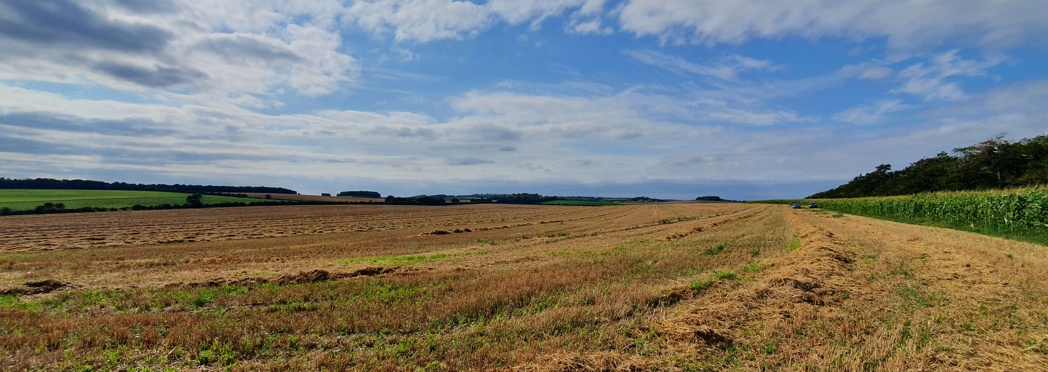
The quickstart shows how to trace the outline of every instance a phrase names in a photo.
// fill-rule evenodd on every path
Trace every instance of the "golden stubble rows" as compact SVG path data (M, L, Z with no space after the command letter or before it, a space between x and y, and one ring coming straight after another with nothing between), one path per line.
M676 203L597 207L475 205L424 207L374 205L241 208L0 218L0 228L13 233L0 238L0 289L21 288L25 282L51 280L68 285L49 293L20 296L0 308L0 347L11 351L2 359L4 369L177 367L258 370L308 369L557 370L834 369L1023 369L1045 364L1048 297L1044 290L1048 261L1043 247L958 232L771 205Z
M469 242L514 239L529 233L543 234L555 226L542 226L548 220L564 220L566 210L571 218L601 221L606 215L626 212L581 208L572 209L526 206L461 206L442 208L423 207L354 205L334 206L255 207L167 211L145 211L17 217L0 219L0 252L8 253L0 257L0 288L32 280L53 279L67 281L83 286L155 285L260 276L276 276L303 270L343 268L337 260L358 257L420 254L448 249L469 249ZM479 231L448 236L424 235L430 231L467 229Z
M763 276L724 291L716 289L680 305L660 325L671 338L672 355L702 355L695 364L705 368L740 367L754 369L857 370L883 369L888 370L1041 370L1048 362L1048 257L1045 247L945 229L916 226L816 211L783 209L797 232L797 250L774 261Z

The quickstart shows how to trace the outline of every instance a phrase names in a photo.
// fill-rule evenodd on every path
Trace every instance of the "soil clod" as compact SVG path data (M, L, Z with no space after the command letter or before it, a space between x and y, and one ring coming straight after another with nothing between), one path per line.
M51 292L72 286L72 283L51 279L46 279L46 280L26 282L23 287L19 287L0 290L0 295L26 295L50 293Z

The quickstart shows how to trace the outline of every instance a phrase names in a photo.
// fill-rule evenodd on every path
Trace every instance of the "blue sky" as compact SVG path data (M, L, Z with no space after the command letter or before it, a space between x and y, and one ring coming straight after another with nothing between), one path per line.
M393 195L533 192L551 195L642 196L689 199L707 194L736 199L801 197L836 186L885 162L900 169L920 158L1001 135L1013 141L1048 133L1048 2L1013 0L846 1L552 0L220 1L161 0L43 1L0 0L0 171L0 177L78 178L128 182L282 186L311 194L365 189Z

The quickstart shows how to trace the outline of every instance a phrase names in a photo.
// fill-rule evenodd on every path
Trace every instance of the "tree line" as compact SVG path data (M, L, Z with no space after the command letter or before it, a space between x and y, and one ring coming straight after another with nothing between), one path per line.
M65 179L60 180L47 178L23 179L13 179L0 177L0 189L61 189L94 190L148 191L178 192L187 193L257 193L280 194L297 194L297 192L286 188L259 186L230 186L167 184L137 184L121 182L109 182L75 179L71 180Z
M339 193L338 192L337 196L342 197L347 197L368 198L382 198L381 193L374 191L343 191Z
M856 177L849 182L836 188L814 194L807 198L847 198L873 196L905 195L926 192L997 189L1048 184L1048 135L1041 135L1033 138L1010 142L999 136L970 146L953 149L952 154L943 151L934 157L922 159L901 170L893 171L890 164L879 164L874 171Z
M166 203L155 205L146 205L136 204L131 206L118 208L96 207L87 206L78 208L67 208L64 203L54 203L50 202L40 205L33 209L21 210L14 210L8 207L0 207L0 216L16 215L70 213L106 212L125 211L157 210L199 208L243 207L248 206L275 206L298 205L322 205L345 204L369 204L365 202L294 200L250 199L255 201L209 203L204 203L200 193L187 196L185 204L174 204Z
M413 205L434 205L457 204L461 201L467 201L474 204L479 203L527 204L539 204L549 201L557 200L559 198L531 193L516 193L514 194L475 194L459 197L453 197L441 194L437 195L422 195L410 197L397 197L390 195L385 198L385 203L390 204Z

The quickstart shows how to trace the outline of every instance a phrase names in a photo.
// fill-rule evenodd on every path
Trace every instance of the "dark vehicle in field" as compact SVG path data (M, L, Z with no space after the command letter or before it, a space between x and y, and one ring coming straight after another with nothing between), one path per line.
M797 209L801 208L800 204L795 203L791 205L791 208L796 209Z
M818 208L818 206L815 202L812 202L808 203L808 208Z

